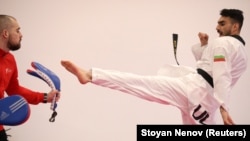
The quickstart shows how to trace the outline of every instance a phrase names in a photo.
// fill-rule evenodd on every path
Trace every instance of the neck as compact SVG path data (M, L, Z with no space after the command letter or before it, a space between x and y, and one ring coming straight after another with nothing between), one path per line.
M9 49L5 46L0 43L0 49L6 52L9 52Z

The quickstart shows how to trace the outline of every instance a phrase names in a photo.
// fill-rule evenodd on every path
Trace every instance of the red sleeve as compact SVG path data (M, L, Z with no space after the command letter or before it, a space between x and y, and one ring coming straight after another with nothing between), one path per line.
M28 103L37 105L38 104L42 102L43 102L44 97L44 93L38 92L36 92L34 91L19 85L18 76L17 68L15 63L13 60L12 66L13 72L11 78L9 80L8 86L6 88L6 93L9 95L18 95L16 94L23 96L28 102Z
M42 102L43 102L44 97L44 93L38 92L33 91L27 88L21 86L17 86L15 89L11 88L8 89L8 91L6 91L8 95L13 95L17 94L23 96L28 102L28 103L36 105Z

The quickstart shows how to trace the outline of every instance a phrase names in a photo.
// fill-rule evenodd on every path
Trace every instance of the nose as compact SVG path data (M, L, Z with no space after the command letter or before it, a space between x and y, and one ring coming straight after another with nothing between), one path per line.
M24 37L23 36L21 32L20 33L20 38Z
M218 31L220 29L218 24L216 27L216 31Z

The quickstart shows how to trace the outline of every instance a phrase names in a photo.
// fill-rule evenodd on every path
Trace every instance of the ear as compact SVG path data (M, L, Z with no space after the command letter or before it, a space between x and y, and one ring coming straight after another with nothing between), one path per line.
M239 32L240 28L239 30L239 24L238 23L234 23L233 26L233 31L235 32Z
M8 38L9 37L9 33L8 30L4 29L2 33L2 34L4 38Z

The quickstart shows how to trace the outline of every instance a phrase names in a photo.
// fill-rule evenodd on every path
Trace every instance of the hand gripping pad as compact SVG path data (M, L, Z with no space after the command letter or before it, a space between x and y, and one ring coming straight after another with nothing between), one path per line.
M30 108L28 103L22 96L18 95L14 95L1 99L0 100L0 123L1 125L16 126L21 124L27 121L30 116Z
M27 73L40 79L47 83L51 89L55 89L59 91L60 91L60 86L61 88L60 84L61 85L59 77L53 72L44 66L37 62L32 62L31 65L35 70L27 69ZM55 102L55 97L53 101L51 104L51 109L54 110L55 110L56 106L57 106Z

